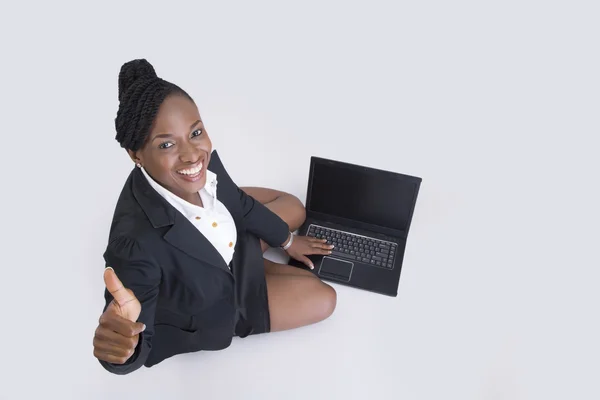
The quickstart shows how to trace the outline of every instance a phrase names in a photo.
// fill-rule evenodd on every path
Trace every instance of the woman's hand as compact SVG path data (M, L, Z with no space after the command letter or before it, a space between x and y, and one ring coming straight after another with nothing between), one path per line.
M294 236L292 244L286 251L289 255L291 257L307 265L310 269L314 269L314 265L306 255L326 255L331 254L331 250L335 246L326 244L326 239L322 239L306 236Z
M96 330L93 342L94 348L94 356L100 360L106 361L115 364L123 364L133 355L139 340L139 335L145 328L144 324L136 322L141 312L141 305L131 290L125 288L112 268L105 268L104 279L107 290L111 293L114 298L100 318L99 325Z

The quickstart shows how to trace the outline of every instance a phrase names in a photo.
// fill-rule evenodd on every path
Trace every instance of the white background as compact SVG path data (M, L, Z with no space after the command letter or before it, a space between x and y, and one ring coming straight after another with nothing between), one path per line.
M599 109L600 103L599 8L595 1L433 1L171 2L76 3L15 1L0 7L2 118L2 254L0 399L123 399L600 399L599 240ZM305 199L309 157L316 155L423 177L396 299L339 286L336 314L323 323L293 331L235 340L228 350L183 355L123 377L107 373L92 355L92 339L103 304L102 257L115 202L132 164L114 138L118 72L124 61L147 57L160 76L181 86L195 98L211 138L237 184L273 187Z

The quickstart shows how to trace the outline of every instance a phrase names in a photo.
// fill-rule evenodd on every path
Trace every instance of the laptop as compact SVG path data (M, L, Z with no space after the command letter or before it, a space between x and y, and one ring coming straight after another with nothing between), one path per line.
M312 156L311 160L306 201L306 221L298 230L299 235L323 238L335 246L331 255L308 255L315 267L312 272L322 279L390 296L397 296L401 271L410 227L422 178ZM290 264L299 267L307 266L291 258Z

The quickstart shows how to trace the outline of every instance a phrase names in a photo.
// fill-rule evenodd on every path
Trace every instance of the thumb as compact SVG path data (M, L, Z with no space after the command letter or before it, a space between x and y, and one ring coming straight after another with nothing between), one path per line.
M314 266L310 259L305 256L300 256L299 258L298 256L298 261L299 261L307 265L311 270L314 269Z
M133 300L137 300L131 292L127 290L117 276L115 272L111 267L106 267L104 273L104 279L105 285L107 289L111 294L116 302L121 307Z

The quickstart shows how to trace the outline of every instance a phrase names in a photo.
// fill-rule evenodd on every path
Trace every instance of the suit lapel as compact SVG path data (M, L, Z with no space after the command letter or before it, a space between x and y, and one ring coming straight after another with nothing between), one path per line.
M151 186L138 168L134 168L132 172L132 188L134 196L148 217L154 228L159 228L171 226L163 236L166 241L178 249L200 261L208 263L224 270L228 273L231 273L225 261L217 250L207 238L199 232L197 228L156 192Z
M241 209L240 208L240 195L236 186L231 180L224 167L216 150L212 152L209 164L208 169L215 173L219 182L217 192L217 197L222 204L226 207L232 216L235 222L237 230L241 231L245 230L245 226Z
M209 263L230 273L229 269L221 255L205 236L200 233L196 227L189 221L179 213L177 211L174 223L164 236L165 240L175 247L200 261Z

